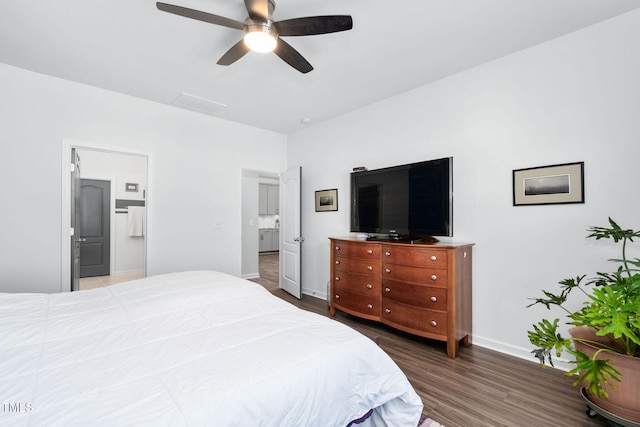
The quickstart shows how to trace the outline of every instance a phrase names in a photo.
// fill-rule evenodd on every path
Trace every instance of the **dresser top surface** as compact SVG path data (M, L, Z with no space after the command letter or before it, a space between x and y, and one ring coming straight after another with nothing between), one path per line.
M438 248L456 248L476 245L473 243L447 242L437 242L433 243L423 242L400 242L384 240L368 240L365 238L360 238L352 236L343 236L341 237L329 237L330 240L336 240L350 242L373 244L390 245L397 245L417 247Z

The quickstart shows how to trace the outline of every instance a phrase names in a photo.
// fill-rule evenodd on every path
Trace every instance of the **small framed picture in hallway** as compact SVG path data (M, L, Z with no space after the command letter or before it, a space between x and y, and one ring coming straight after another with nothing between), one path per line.
M315 192L315 208L316 212L336 211L338 210L338 206L337 189L329 189L327 190L320 190Z

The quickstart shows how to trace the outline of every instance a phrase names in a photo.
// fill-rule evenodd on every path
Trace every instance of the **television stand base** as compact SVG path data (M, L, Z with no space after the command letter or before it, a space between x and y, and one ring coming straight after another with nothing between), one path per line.
M369 241L392 242L410 244L415 244L419 243L426 244L433 244L439 242L439 240L432 236L406 236L391 235L387 236L371 236L366 239Z

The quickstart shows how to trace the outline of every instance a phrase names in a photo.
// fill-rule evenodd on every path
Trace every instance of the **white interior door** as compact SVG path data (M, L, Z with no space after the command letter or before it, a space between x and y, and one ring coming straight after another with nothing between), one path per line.
M305 240L301 235L300 217L301 171L301 167L296 167L280 174L280 245L279 258L280 264L279 287L290 293L297 298L301 298L300 270L301 260L301 243Z

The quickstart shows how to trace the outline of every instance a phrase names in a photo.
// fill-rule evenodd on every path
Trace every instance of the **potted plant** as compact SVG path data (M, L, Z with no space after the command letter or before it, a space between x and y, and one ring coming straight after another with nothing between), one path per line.
M609 217L609 227L590 227L588 238L609 239L621 244L622 259L609 259L618 266L614 272L608 273L598 272L593 278L585 280L586 275L560 281L560 290L557 294L543 289L544 298L535 298L527 308L540 303L549 309L553 306L561 307L567 315L571 338L563 336L558 330L560 319L544 319L533 326L533 330L528 331L529 341L538 348L532 351L544 367L547 361L553 366L552 355L559 357L565 350L575 358L570 362L576 365L566 375L578 375L574 385L583 384L589 399L598 406L619 417L635 422L640 422L640 259L627 259L627 244L640 236L640 231L622 228ZM576 292L581 292L586 300L579 310L571 311L566 308L567 297Z

